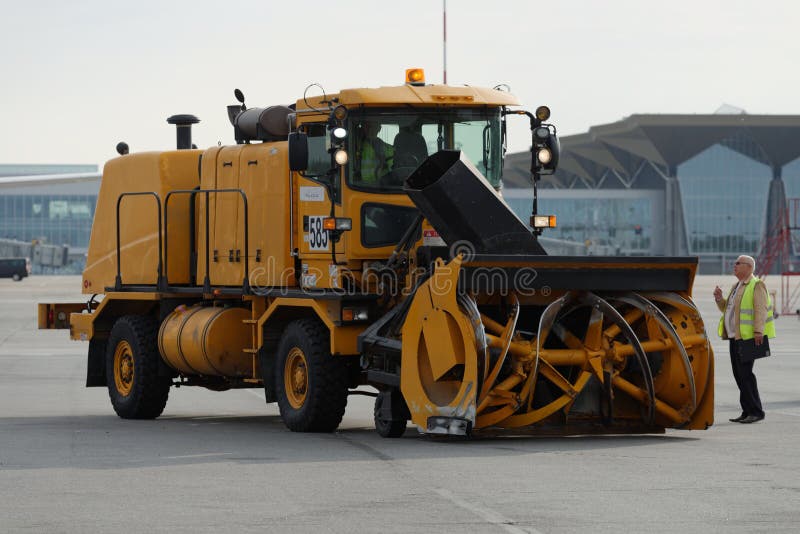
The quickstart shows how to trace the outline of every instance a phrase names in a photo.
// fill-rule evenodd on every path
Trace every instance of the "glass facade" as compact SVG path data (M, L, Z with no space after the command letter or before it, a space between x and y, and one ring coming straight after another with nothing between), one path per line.
M725 146L714 145L678 167L677 174L680 187L690 254L699 255L724 253L757 255L765 224L768 192L772 173L769 167ZM753 143L745 139L736 139L742 144ZM736 147L747 154L748 146Z
M96 195L24 195L0 195L0 237L23 241L41 240L51 244L66 244L76 248L86 248L88 245L97 197Z
M557 228L545 230L542 237L583 243L587 254L600 255L633 255L652 254L658 243L654 239L654 227L658 220L658 204L661 192L644 191L612 193L575 195L559 198L540 192L538 210L540 214L557 215ZM525 222L529 222L532 206L532 192L522 198L506 190L503 197L515 213Z
M784 166L782 170L782 179L784 183L785 192L790 211L789 212L790 217L795 220L790 220L790 225L797 226L795 223L800 223L800 206L794 209L793 204L800 204L800 157Z
M32 253L32 272L36 274L45 272L49 274L80 274L85 262L85 252L88 246L99 188L99 179L68 183L51 183L47 184L27 183L22 179L14 180L15 184L0 189L0 239L12 240L7 248L14 251L14 240L27 244L37 241L43 244L59 246L67 245L69 250L68 265L59 267L38 263L36 252ZM48 165L16 164L12 165L0 165L0 176L11 177L64 174L93 174L98 172L97 165Z

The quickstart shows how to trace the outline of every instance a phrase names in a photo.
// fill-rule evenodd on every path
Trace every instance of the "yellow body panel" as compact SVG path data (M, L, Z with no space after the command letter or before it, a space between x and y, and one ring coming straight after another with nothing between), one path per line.
M330 216L330 198L326 188L317 182L295 174L295 192L297 215L296 219L297 229L296 247L302 256L313 258L326 258L330 259L333 245L326 235L320 235L320 229L321 219ZM345 235L341 241L336 244L337 255L344 253L349 236ZM344 216L340 206L337 206L337 216Z
M361 210L363 203L380 204L386 204L409 207L414 207L413 203L406 194L379 194L353 190L347 188L344 197L344 216L351 217L354 222L352 231L345 234L348 240L348 258L357 259L368 259L385 258L389 256L395 246L373 247L364 247L362 240Z
M264 327L283 308L306 308L320 319L328 328L330 332L330 347L332 355L358 355L358 335L362 333L367 325L336 325L340 314L341 302L333 300L316 300L312 298L305 299L301 298L276 298L258 320L258 345L263 346L264 341L263 337Z
M450 105L467 106L471 105L490 106L516 106L520 104L517 98L508 92L480 87L433 85L417 86L404 85L400 86L373 88L358 88L342 90L338 95L327 95L328 101L338 98L339 103L347 106L366 105ZM305 99L297 100L297 110L309 109ZM316 106L322 105L321 97L308 98L308 102Z
M249 263L251 286L295 286L292 258L290 254L290 186L288 168L287 141L266 144L243 145L240 160L241 177L238 185L247 195L249 206ZM240 241L240 246L244 251L244 244Z
M199 150L178 151L137 153L113 159L105 165L92 230L86 268L83 274L83 292L89 294L102 293L106 287L113 286L117 272L116 231L116 216L117 200L123 192L156 192L163 202L169 190L191 189L199 185L198 172ZM123 198L120 208L121 275L123 284L156 284L158 272L158 210L156 200L150 196L128 196ZM171 283L189 283L189 199L186 194L170 199L168 238L170 251L168 276Z
M201 185L202 190L221 189L239 189L246 195L248 206L248 235L249 277L253 287L266 287L294 285L293 265L289 247L290 187L286 153L287 142L249 144L211 148L203 154ZM241 286L245 277L244 202L238 192L209 193L209 236L210 283L215 286ZM198 267L197 280L202 282L206 274L205 251L205 199L197 195L197 237Z
M70 328L70 339L75 340L86 341L91 340L94 336L94 318L92 314L86 313L71 313L69 318Z

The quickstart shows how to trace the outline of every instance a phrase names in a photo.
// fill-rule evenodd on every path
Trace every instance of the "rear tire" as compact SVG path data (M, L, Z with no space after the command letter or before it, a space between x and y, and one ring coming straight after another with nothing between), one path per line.
M337 428L343 417L347 403L348 387L348 375L344 360L331 356L329 332L326 327L316 319L300 319L289 323L278 345L275 373L275 390L281 416L286 426L293 432L332 432Z
M119 417L127 419L152 419L158 417L164 410L172 381L170 377L159 376L160 355L157 346L158 323L155 319L145 316L128 315L118 319L111 330L106 355L106 381L112 406Z
M12 280L16 282L18 282L22 280L22 277L18 273L14 273L12 276Z

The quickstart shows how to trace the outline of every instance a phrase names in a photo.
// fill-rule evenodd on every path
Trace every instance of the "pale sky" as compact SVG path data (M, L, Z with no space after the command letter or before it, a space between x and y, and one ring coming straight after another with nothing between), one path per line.
M429 83L442 82L442 0L430 0L156 1L76 0L72 1L0 0L0 163L99 163L115 156L115 143L124 139L133 151L171 149L175 146L175 129L164 120L175 113L193 113L203 121L194 128L194 142L201 147L235 142L224 106L234 103L233 88L242 88L250 107L293 103L310 83L319 83L330 93L346 87L373 87L402 84L405 68L423 67ZM797 34L800 3L793 1L620 1L448 0L447 78L451 85L509 85L528 110L547 103L560 135L583 133L592 125L612 122L634 113L712 113L725 102L754 114L800 114L800 39ZM531 141L527 124L519 119L509 127L511 151L525 150Z

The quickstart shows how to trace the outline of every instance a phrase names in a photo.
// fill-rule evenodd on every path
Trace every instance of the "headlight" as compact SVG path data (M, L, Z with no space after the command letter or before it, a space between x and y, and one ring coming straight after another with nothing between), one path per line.
M342 308L342 320L346 322L357 321L365 321L369 319L369 313L367 308Z
M323 229L325 230L348 231L352 230L352 218L334 217L327 217L323 219Z
M334 154L334 159L337 164L341 166L346 165L349 159L347 151L343 149L338 149Z
M540 148L537 153L537 158L540 163L544 165L549 164L552 160L552 151L548 148Z
M335 139L340 140L344 139L347 135L347 130L341 127L336 127L338 128L333 129L332 134Z
M534 136L538 139L543 141L547 139L550 135L550 131L547 127L541 126L543 127L539 127L534 130Z
M531 226L535 228L556 228L556 215L537 215L531 217Z

